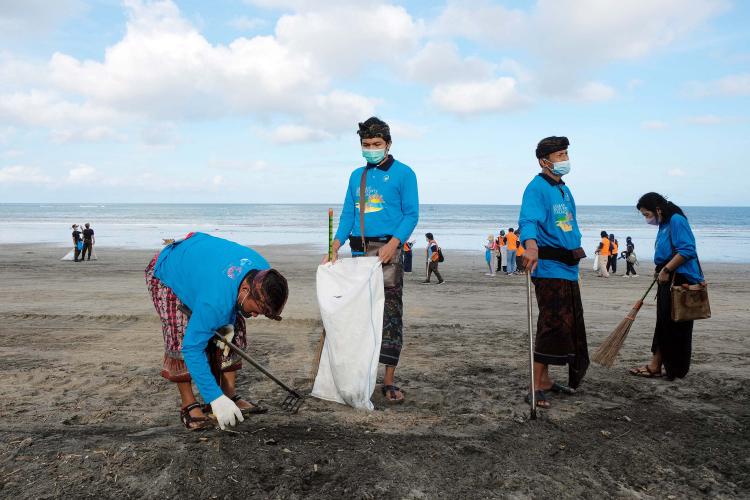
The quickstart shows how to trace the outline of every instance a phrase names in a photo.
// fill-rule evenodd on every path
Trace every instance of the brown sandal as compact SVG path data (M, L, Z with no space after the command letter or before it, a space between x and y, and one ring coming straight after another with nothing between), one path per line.
M196 430L210 428L214 426L214 422L207 417L194 417L190 415L190 411L197 408L201 408L200 404L196 402L189 405L181 409L181 421L189 431L194 431ZM198 424L194 426L190 424Z
M647 378L662 378L664 374L662 370L656 372L652 371L648 365L643 366L645 367L639 368L634 368L628 371L629 374L636 376Z

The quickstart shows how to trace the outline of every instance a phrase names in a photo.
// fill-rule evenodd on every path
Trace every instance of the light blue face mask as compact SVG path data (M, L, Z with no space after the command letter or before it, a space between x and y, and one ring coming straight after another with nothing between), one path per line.
M368 163L373 164L378 164L385 159L386 152L386 148L380 149L366 149L362 148L362 155Z
M563 176L569 173L571 168L569 161L564 161L560 162L553 163L551 162L554 168L549 169L551 173L557 176Z

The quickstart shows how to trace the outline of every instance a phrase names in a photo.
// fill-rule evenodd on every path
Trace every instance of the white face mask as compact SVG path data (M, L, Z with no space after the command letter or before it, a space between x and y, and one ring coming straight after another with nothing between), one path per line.
M249 289L248 291L245 295L239 302L237 305L237 310L241 313L244 318L249 318L253 315L250 313L248 313L244 310L243 305L244 301L247 297L249 293Z

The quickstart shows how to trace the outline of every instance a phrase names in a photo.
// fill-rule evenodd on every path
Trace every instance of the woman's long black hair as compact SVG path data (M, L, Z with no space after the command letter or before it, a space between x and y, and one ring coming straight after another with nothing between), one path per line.
M661 219L665 222L669 222L673 214L678 214L688 219L680 207L669 201L661 195L655 192L649 192L640 197L636 206L639 211L642 207L658 216L657 209L658 207L662 213Z

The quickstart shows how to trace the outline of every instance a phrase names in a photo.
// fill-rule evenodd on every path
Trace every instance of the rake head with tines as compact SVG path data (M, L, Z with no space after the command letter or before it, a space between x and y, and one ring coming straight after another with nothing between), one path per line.
M304 398L298 394L291 394L286 397L281 406L282 410L291 412L296 414L304 402Z

